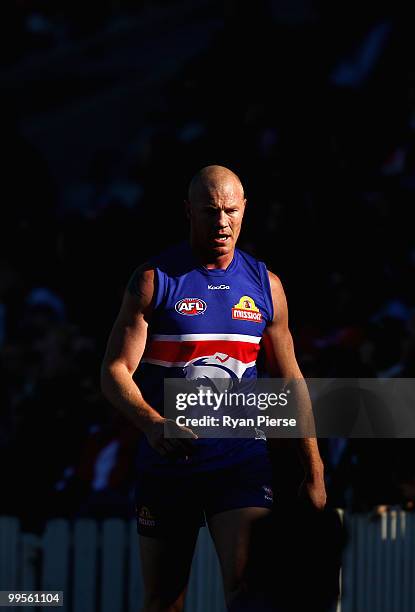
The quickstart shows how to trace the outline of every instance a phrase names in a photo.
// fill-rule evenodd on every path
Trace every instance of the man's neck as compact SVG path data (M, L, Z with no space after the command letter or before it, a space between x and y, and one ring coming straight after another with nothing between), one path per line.
M192 249L195 256L202 266L207 269L226 270L232 262L234 257L235 249L225 255L219 256L215 256L215 254L205 252L198 249L192 245Z

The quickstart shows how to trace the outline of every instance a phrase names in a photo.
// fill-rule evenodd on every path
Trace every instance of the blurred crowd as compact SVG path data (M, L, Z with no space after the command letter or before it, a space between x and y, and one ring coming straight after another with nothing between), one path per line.
M0 64L8 66L15 62L27 59L38 53L63 49L69 45L81 41L88 36L101 33L104 29L114 27L114 22L138 15L144 11L150 3L146 0L104 0L98 4L88 6L78 0L73 1L63 0L56 1L50 0L13 0L6 3L2 8L1 33L1 54ZM162 4L164 0L158 0L157 4Z
M313 11L277 13L283 3L263 2L255 17L236 3L227 2L224 26L205 53L190 61L165 88L146 119L147 130L124 152L111 146L94 154L83 176L62 187L53 182L46 161L20 135L17 123L5 121L3 143L8 152L3 195L8 203L3 210L3 237L0 254L0 451L1 513L19 515L26 529L39 529L49 516L131 516L135 449L139 434L103 400L99 387L99 371L105 344L128 280L136 266L164 247L184 239L188 231L182 204L190 178L201 166L216 163L228 166L241 176L249 202L239 246L267 262L268 267L281 277L286 290L297 357L305 377L415 377L415 309L413 287L415 248L410 220L415 192L415 71L410 30L403 14L380 6L356 17L354 2L339 17L323 1ZM415 442L411 439L333 439L320 440L331 504L355 511L369 511L389 504L413 509L415 501ZM46 28L50 40L76 30L77 4L26 1L11 3L28 54L33 43L33 28ZM128 2L107 2L100 4L107 20Z

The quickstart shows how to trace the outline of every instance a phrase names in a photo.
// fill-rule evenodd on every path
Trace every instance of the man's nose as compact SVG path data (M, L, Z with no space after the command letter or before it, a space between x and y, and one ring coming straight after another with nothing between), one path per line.
M227 220L225 212L223 210L219 210L217 215L216 218L216 226L219 228L225 228L227 225Z

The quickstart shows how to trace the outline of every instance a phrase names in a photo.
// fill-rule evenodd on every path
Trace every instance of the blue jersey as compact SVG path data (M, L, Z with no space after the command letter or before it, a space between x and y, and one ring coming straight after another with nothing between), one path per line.
M163 415L163 387L165 378L184 378L194 380L200 378L256 378L256 361L264 329L273 320L273 306L268 273L265 264L236 248L233 260L226 270L208 269L198 263L193 254L189 243L185 242L163 253L149 262L155 269L155 296L145 352L135 375L135 379L146 401ZM265 440L249 439L222 439L203 438L195 440L195 453L187 459L171 460L160 456L143 437L139 448L138 463L140 469L153 470L186 466L186 470L211 470L231 465L248 457L266 452ZM132 293L136 292L136 279L133 275L129 288Z

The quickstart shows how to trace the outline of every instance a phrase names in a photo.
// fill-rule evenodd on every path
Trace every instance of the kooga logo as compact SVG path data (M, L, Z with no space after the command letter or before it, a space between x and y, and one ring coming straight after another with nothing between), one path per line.
M222 284L222 285L215 286L213 285L208 285L208 289L211 290L229 290L230 288L230 286Z

